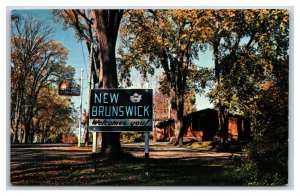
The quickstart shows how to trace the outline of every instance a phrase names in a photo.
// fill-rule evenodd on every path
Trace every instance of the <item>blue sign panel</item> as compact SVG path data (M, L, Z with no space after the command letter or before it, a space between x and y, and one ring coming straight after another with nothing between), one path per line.
M89 122L89 126L91 131L152 131L153 117L153 93L152 89L92 89L91 92L90 103Z

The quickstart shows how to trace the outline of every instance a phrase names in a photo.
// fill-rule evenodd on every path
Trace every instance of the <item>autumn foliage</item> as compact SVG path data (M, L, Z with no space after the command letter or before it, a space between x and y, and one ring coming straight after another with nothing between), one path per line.
M12 33L11 40L11 131L11 143L26 143L55 141L56 135L65 131L70 130L72 109L70 107L71 101L65 97L58 97L55 88L61 79L72 80L74 72L74 68L66 65L68 50L63 47L62 43L58 41L54 41L51 37L53 30L48 26L46 22L31 15L26 16L12 15L12 20L11 29Z
M123 85L128 86L132 85L130 80L133 68L137 70L145 81L159 70L160 76L156 78L159 88L155 96L155 115L157 119L175 118L175 144L183 145L183 116L195 110L195 94L206 94L218 112L218 130L225 150L229 149L228 125L230 125L229 113L246 116L251 119L252 140L244 149L236 174L244 179L244 184L253 185L280 185L288 183L288 164L289 78L289 11L282 9L179 9L101 10L93 9L91 10L55 10L51 11L63 22L64 28L74 28L77 39L85 41L91 58L90 68L94 87L105 88L117 88ZM17 15L12 15L11 38L11 127L12 143L30 143L36 140L43 142L52 141L64 134L62 141L69 142L73 136L67 135L71 129L74 117L71 101L63 97L58 97L55 88L60 79L73 81L74 69L66 64L68 51L61 42L52 39L52 30L44 22L34 18L23 18ZM119 133L102 133L102 153L114 159L123 156ZM206 60L201 58L205 52L210 52L213 68L203 67L196 63Z

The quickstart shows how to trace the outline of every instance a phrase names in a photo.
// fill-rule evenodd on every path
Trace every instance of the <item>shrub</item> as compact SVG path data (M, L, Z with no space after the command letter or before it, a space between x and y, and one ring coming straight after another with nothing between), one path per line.
M144 138L142 133L132 133L128 132L130 133L121 133L121 137L124 142L140 142L144 141Z
M235 174L243 180L245 184L250 185L284 185L288 183L288 140L283 138L287 130L282 127L280 128L278 127L263 133L260 138L250 143L243 148L244 156L241 160L240 166L235 170ZM278 134L283 135L280 137L273 137Z

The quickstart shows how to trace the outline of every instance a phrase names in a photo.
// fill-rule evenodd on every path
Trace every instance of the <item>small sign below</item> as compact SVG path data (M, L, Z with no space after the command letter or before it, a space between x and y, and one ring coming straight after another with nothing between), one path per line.
M59 95L66 96L80 96L80 86L76 84L65 82L67 81L62 81L59 85Z

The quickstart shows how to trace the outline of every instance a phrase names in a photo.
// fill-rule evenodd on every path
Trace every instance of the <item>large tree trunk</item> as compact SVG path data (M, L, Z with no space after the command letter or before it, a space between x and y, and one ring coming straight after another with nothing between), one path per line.
M183 144L183 136L184 132L183 127L183 118L184 108L183 95L177 95L176 100L176 109L175 126L175 141L174 145L177 145L182 146Z
M15 115L14 124L15 126L14 130L14 134L13 143L20 143L19 138L21 130L20 126L22 126L22 99L23 93L21 92L20 94L22 95L18 96L17 97L17 101L15 109Z
M118 86L117 73L115 51L116 43L118 32L119 27L123 12L122 10L91 10L92 15L96 34L98 40L100 51L98 58L100 62L100 67L99 88L107 89L108 88L117 88ZM120 159L123 155L123 151L121 147L120 140L120 133L104 132L103 131L102 136L101 153L103 158L108 159Z
M18 113L16 118L15 122L16 120L14 131L14 135L12 143L19 143L19 138L18 140L19 136L19 132L20 133L19 129L20 123L20 117Z
M227 146L228 142L228 136L229 112L229 108L225 106L225 105L219 97L218 99L218 103L217 107L218 113L218 120L219 126L218 131L221 136L221 140L225 147ZM215 78L217 85L220 85L220 71L219 52L220 38L216 38L213 42L213 53L215 61Z
M12 117L11 123L11 127L13 131L13 137L11 143L17 143L18 139L17 141L18 129L18 123L19 125L18 121L19 117L18 119L19 113L18 114L19 110L18 103L19 99L18 99L19 97L17 93L16 98L16 105L14 111L14 113L11 113L11 119ZM10 98L13 99L13 98L14 97ZM10 111L13 112L13 110Z
M32 127L31 124L33 117L33 108L31 105L29 109L28 107L27 115L24 117L26 118L25 121L25 143L30 143L30 135L32 131ZM34 99L37 100L37 98Z
M34 141L35 133L33 132L30 133L29 142L32 144Z
M220 105L218 109L218 113L219 123L219 131L221 135L221 140L224 147L227 147L228 143L228 133L229 117L229 108L224 105Z
M25 144L29 143L30 131L30 127L26 122L25 125L25 142L23 143L27 143Z
M85 141L85 146L88 146L89 140L89 118L88 116L90 108L90 99L91 83L91 76L94 65L93 62L94 57L93 48L93 43L92 43L89 48L90 62L90 66L88 72L88 85L87 98L86 115L86 124Z
M24 132L23 128L21 128L20 133L20 143L24 143L24 138L25 130Z

